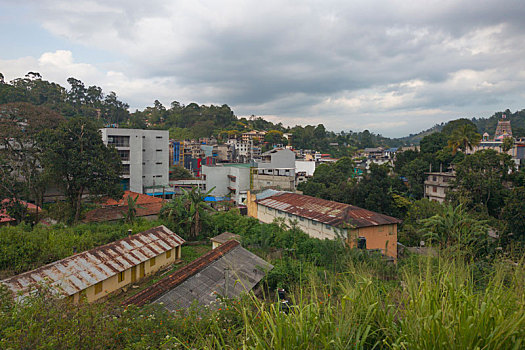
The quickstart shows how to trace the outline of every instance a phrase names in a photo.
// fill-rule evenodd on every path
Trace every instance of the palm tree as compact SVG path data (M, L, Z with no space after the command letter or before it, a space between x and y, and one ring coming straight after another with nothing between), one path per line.
M456 154L457 150L460 149L465 152L469 149L471 149L480 143L481 135L476 131L475 126L468 124L463 124L454 130L449 138L448 142L448 146L452 149L452 153Z
M447 203L443 213L434 216L427 219L420 220L426 233L425 236L432 242L437 242L442 249L449 249L453 251L473 254L476 255L482 251L485 247L488 240L488 233L489 227L486 221L476 219L465 210L462 204L455 207Z
M144 207L137 205L137 201L139 197L139 195L138 195L133 199L131 195L128 195L127 200L127 205L128 209L125 215L125 221L129 223L133 223L136 218L138 208L143 209Z
M199 236L202 226L202 218L205 214L204 211L213 209L203 200L213 191L214 188L203 194L197 186L188 191L183 189L183 195L175 197L162 208L161 212L161 216L173 222L179 226L184 227L185 231L189 233L189 238L195 238Z

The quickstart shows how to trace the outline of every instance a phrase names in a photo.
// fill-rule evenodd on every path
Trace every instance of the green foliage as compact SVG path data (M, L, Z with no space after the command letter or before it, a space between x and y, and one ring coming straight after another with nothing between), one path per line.
M0 287L0 347L7 349L107 349L170 349L179 348L194 349L229 348L266 349L371 349L431 349L440 348L463 349L521 349L525 340L525 308L522 294L525 271L522 264L495 263L488 266L490 270L481 286L474 277L476 266L446 257L436 259L423 257L411 259L397 269L391 279L380 278L373 264L351 261L345 265L346 273L334 275L318 274L306 267L307 278L298 280L296 287L287 290L291 306L290 313L283 313L276 298L269 294L262 300L250 294L237 300L221 300L216 307L208 309L195 307L170 313L158 305L123 308L102 303L72 305L64 300L58 300L41 288L39 293L18 304ZM299 267L291 264L287 269Z
M174 166L170 167L170 172L169 174L170 180L185 179L192 179L193 177L190 171L181 166Z
M431 243L435 242L443 249L449 250L455 254L459 254L462 256L479 258L490 254L490 247L488 233L489 227L486 221L480 220L468 213L462 205L454 206L446 204L442 213L420 221L426 231L426 236Z
M62 187L73 214L72 220L78 221L80 216L82 195L88 190L91 196L106 195L116 199L121 198L122 194L122 189L120 185L120 178L121 162L115 148L110 148L105 145L95 124L87 119L81 118L76 118L63 123L55 130L47 130L40 135L39 142L44 152L42 159L44 166L53 177L58 186Z
M83 224L71 227L67 227L59 225L50 227L38 225L32 228L28 225L8 226L0 227L0 270L3 270L3 274L9 274L20 273L72 255L74 247L80 252L105 244L124 237L128 234L127 229L137 233L159 225L157 222L138 220L132 224Z
M425 198L416 201L412 203L408 210L404 220L398 230L398 241L407 246L418 246L422 240L426 239L424 230L422 230L422 226L420 220L427 219L436 215L442 215L443 211L443 205L438 202L429 200Z
M517 187L512 190L506 201L502 211L502 217L506 225L505 233L513 235L513 238L521 240L525 240L525 187Z
M447 192L447 197L454 203L464 203L468 209L473 209L479 212L486 212L494 217L498 217L503 206L509 191L504 185L504 181L509 180L509 170L514 168L513 163L508 155L499 153L493 150L483 150L467 156L460 162L456 165L456 179L452 186L453 190Z
M202 233L206 238L209 218L209 212L213 209L203 200L214 189L210 189L207 193L202 193L196 186L189 191L184 190L183 195L177 196L161 208L160 216L169 222L169 227L186 239L196 239L203 238Z

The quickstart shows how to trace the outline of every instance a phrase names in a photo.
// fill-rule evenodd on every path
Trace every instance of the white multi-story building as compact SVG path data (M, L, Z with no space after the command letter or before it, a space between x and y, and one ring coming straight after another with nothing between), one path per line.
M230 197L233 201L235 205L243 205L246 203L247 193L250 188L250 164L218 164L213 166L202 165L202 172L207 191L212 190L210 195L216 197Z
M165 130L149 130L133 129L105 128L101 129L103 142L107 145L114 145L116 148L122 161L123 169L122 176L124 189L140 193L149 193L162 192L163 188L168 186L169 178L169 132Z

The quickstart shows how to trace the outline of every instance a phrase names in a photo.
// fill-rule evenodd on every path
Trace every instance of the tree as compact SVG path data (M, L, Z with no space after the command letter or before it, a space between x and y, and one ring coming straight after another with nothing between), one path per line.
M455 154L459 148L464 152L470 149L473 149L474 146L478 145L481 139L481 135L477 133L476 127L469 124L464 124L454 129L448 140L448 146L452 149L452 153Z
M203 194L196 186L189 191L183 190L183 195L175 197L162 208L160 216L173 222L178 229L182 229L182 234L187 234L190 239L197 239L201 232L203 224L207 217L207 212L212 209L203 199L212 192L214 188Z
M487 253L488 243L488 233L489 227L486 221L480 220L469 214L462 205L455 206L447 204L442 213L420 221L427 232L426 237L432 242L436 242L443 249L447 249L453 252L470 256L478 257Z
M506 201L505 205L502 211L502 218L506 225L506 233L510 234L511 233L516 239L523 240L525 239L525 187L517 187L512 190L509 196Z
M55 130L48 130L40 134L39 139L44 152L43 161L44 165L50 172L59 186L63 188L75 222L79 220L80 214L82 197L88 191L91 196L104 195L117 199L121 197L123 192L120 183L120 175L121 163L115 148L108 148L103 142L99 131L93 122L84 118L74 118L62 124Z
M514 141L512 137L507 137L503 139L502 149L505 153L507 152L514 147Z
M137 205L137 201L139 197L138 193L137 196L134 198L130 195L127 196L127 211L125 214L125 221L128 223L132 223L135 221L137 214L137 208L144 209L144 207Z
M0 105L0 157L3 161L3 170L0 175L0 192L12 199L20 199L20 197L35 201L38 206L42 206L43 196L48 180L46 169L42 169L42 147L37 141L37 135L43 130L57 127L64 118L55 112L41 106L35 106L28 103L20 102ZM16 179L8 179L12 176Z
M448 191L447 198L457 204L464 203L468 209L475 209L479 211L486 211L494 217L498 217L509 191L503 184L510 179L509 170L513 170L514 164L509 155L500 153L490 150L482 150L470 155L466 155L464 159L456 165L456 180L452 182L451 191Z
M271 144L277 144L282 143L283 133L277 130L271 130L267 132L263 140Z

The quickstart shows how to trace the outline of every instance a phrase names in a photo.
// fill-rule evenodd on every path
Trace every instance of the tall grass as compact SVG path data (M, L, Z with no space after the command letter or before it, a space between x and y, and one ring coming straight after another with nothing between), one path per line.
M261 299L249 294L238 300L226 300L213 309L192 309L171 314L159 307L131 308L125 311L109 305L82 305L69 308L64 301L55 300L48 296L39 296L25 304L15 304L6 296L0 297L0 348L13 349L30 348L77 349L103 348L126 349L203 349L207 348L282 349L519 349L524 347L525 335L525 269L522 262L514 264L503 261L494 263L484 270L486 275L481 284L475 277L474 265L457 260L441 258L419 257L400 264L395 275L385 276L380 267L368 262L349 261L343 273L320 273L315 265L305 266L307 279L301 279L289 293L289 299L294 306L290 312L283 313L273 293Z

